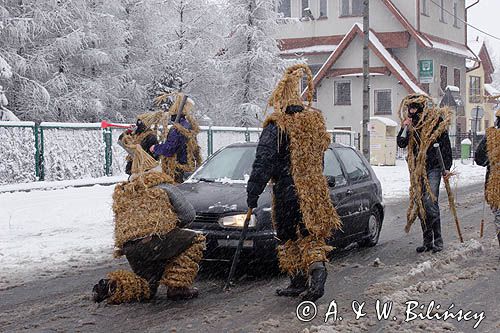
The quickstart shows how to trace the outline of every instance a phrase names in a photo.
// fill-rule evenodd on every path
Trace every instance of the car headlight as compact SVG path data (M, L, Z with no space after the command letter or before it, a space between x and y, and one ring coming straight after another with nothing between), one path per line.
M223 227L243 228L245 219L246 219L246 214L240 214L238 215L234 215L222 217L219 221L219 224ZM252 215L248 226L251 227L255 227L256 225L256 220L255 215Z

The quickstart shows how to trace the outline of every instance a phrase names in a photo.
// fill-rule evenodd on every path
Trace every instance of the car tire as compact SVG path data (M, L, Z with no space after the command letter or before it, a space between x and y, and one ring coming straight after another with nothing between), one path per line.
M378 242L380 234L381 228L381 222L379 210L375 208L371 212L368 222L367 234L365 239L359 242L359 245L363 247L371 247L375 246Z

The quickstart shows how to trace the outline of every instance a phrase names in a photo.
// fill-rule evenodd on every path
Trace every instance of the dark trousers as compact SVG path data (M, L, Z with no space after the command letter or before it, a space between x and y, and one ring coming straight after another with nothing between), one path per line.
M136 240L129 241L123 245L123 251L134 273L148 281L150 289L150 298L155 295L167 265L170 261L183 252L191 246L196 235L194 232L183 229L176 228L167 234L161 236L155 235Z
M443 241L441 231L440 212L438 199L439 197L439 190L441 178L441 170L437 169L433 169L426 172L429 180L431 190L434 195L436 200L434 201L424 188L424 197L423 201L426 214L425 223L421 220L421 225L423 233L423 245L427 247L443 247Z
M300 234L303 238L309 234L302 220L302 214L300 210L299 200L296 194L295 187L291 180L288 182L283 181L276 184L273 189L274 193L274 204L275 224L277 236L280 244L283 244L290 240L294 241L298 239L298 234Z

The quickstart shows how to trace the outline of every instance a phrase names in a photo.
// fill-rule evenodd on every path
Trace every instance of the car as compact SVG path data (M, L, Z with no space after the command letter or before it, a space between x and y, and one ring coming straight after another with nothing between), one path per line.
M239 240L247 211L246 196L246 186L256 154L257 142L234 143L219 150L209 158L179 187L196 211L196 219L187 227L202 232L207 238L207 248L204 256L204 260L229 260ZM381 185L369 163L357 150L349 146L332 143L324 154L324 174L327 179L330 191L330 196L343 224L342 229L334 231L328 243L338 249L357 241L362 246L375 246L378 241L384 217L384 208ZM276 259L276 247L278 242L272 223L272 186L268 184L264 192L259 198L258 207L254 209L247 234L243 244L243 251L259 259L272 261Z

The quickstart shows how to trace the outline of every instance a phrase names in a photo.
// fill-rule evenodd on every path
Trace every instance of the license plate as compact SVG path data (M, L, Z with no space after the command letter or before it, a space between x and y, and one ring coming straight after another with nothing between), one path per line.
M217 239L218 245L218 246L223 247L237 247L238 245L239 240L235 240L231 239L227 240L223 239L219 239L218 241ZM253 240L244 240L243 245L244 248L249 247L253 247Z

